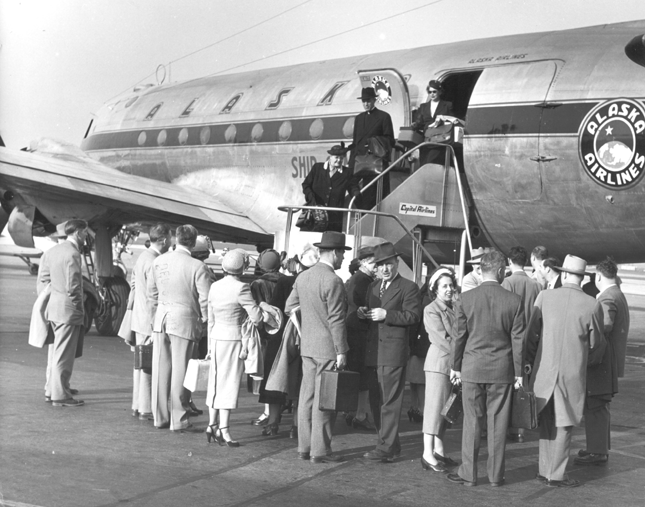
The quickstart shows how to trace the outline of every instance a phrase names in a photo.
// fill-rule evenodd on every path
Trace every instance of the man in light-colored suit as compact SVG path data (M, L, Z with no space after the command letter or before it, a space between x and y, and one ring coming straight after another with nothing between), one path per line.
M84 245L87 235L87 221L74 219L67 222L65 228L66 240L53 247L43 255L38 273L38 285L42 286L50 282L51 292L45 315L54 330L54 343L50 350L48 373L46 388L46 399L51 400L53 406L72 407L82 406L85 402L73 398L70 383L78 342L84 323L83 290L80 249Z
M321 242L313 244L320 250L320 261L314 266L297 277L291 293L285 305L285 314L299 307L302 318L301 329L302 333L301 348L303 375L299 398L298 417L298 449L300 458L316 463L341 461L342 457L332 454L331 445L335 413L319 410L320 387L322 371L333 369L335 363L340 370L345 367L348 348L345 320L347 313L347 300L343 281L333 272L342 266L345 251L352 249L345 246L346 238L344 234L333 231L323 232Z
M596 297L603 310L604 334L607 344L601 364L587 367L587 383L584 415L587 447L580 451L573 462L578 465L605 465L608 460L608 452L610 448L610 412L609 405L614 394L618 392L618 378L624 375L625 352L630 323L628 303L617 282L617 265L610 257L596 265L595 285L600 292Z
M197 231L192 225L183 225L176 229L176 249L159 256L153 262L153 276L148 278L147 291L147 298L151 308L153 327L153 344L152 409L156 428L169 428L175 431L196 431L188 421L189 398L183 384L188 362L192 357L193 348L202 335L202 330L207 321L208 294L210 287L210 275L206 266L202 261L191 257L191 249L196 245Z
M540 429L539 452L539 471L537 479L552 487L574 487L580 485L579 481L567 479L565 472L569 456L573 426L580 425L584 411L587 366L601 362L606 343L602 333L602 309L599 303L582 291L581 284L585 275L586 260L568 254L560 268L563 285L556 290L543 290L538 297L527 329L526 352L526 361L532 368L531 387L536 397Z
M471 259L466 262L472 265L473 268L471 272L465 275L462 280L461 291L463 293L478 287L482 282L482 278L480 262L485 252L485 248L477 248L472 251Z
M369 397L377 431L377 446L363 456L367 459L380 462L391 462L400 454L401 448L398 430L401 413L405 383L405 371L409 356L409 333L415 331L422 314L418 287L415 283L402 277L398 272L398 255L392 243L387 242L374 247L374 261L378 267L379 278L369 286L367 294L367 307L360 307L357 313L359 318L370 320L365 363L369 377Z
M483 281L480 286L462 295L461 303L457 305L457 335L451 346L451 381L456 384L462 383L464 417L462 441L462 463L457 474L448 474L447 478L452 482L469 486L477 485L477 466L482 424L487 420L488 434L488 455L487 472L491 487L501 486L504 482L506 433L510 420L513 382L517 388L522 385L522 355L525 324L522 298L499 286L505 275L505 257L494 249L483 256L481 262Z
M134 266L131 277L131 288L132 312L131 329L136 335L136 345L150 344L152 340L152 316L150 312L153 304L148 302L147 287L148 279L153 276L153 262L158 256L167 252L171 245L172 238L170 226L160 223L151 227L149 233L150 247L142 252ZM133 388L132 415L142 420L153 420L151 406L151 391L152 381L151 372L143 369L133 369Z

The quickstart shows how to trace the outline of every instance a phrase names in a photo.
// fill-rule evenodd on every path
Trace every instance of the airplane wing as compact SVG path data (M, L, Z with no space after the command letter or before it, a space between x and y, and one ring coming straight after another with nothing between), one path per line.
M73 217L86 219L90 223L113 227L135 222L151 223L164 222L174 225L190 223L196 227L201 234L206 234L215 240L249 244L272 244L272 237L258 225L246 216L220 203L214 198L199 191L169 183L127 174L109 167L90 158L77 148L58 144L59 148L44 153L18 151L0 147L0 197L11 204L12 199L34 207L50 222L57 223Z

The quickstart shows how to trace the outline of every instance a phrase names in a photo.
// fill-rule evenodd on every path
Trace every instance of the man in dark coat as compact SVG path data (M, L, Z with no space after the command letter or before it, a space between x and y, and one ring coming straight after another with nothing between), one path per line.
M370 369L370 401L377 431L377 444L375 449L365 454L365 458L373 461L390 462L401 453L398 430L401 413L405 383L405 371L409 356L409 332L415 331L422 314L420 303L419 289L415 283L402 277L398 272L398 256L392 243L386 242L375 247L374 260L378 267L380 279L375 281L368 287L368 307L360 307L357 312L358 318L370 320L370 327L366 353L365 365Z
M353 173L352 188L357 187L360 180L365 187L374 177L374 173L364 174L355 172L355 164L357 155L366 155L368 151L368 140L373 137L382 137L389 150L393 148L395 143L393 124L389 114L376 108L376 93L373 87L367 87L362 89L361 97L358 97L362 102L365 111L355 118L353 134L353 141L350 146L351 152L349 166ZM357 200L357 206L361 209L372 209L376 203L376 183ZM383 183L383 197L389 193L389 177L385 175ZM384 159L383 169L385 169L389 160L389 156Z
M357 195L359 191L357 182L352 182L352 172L347 166L343 166L343 161L347 150L341 145L335 145L328 152L329 156L326 162L315 163L302 184L303 191L308 205L341 208L345 207L345 195L349 189L351 195ZM338 211L328 211L328 225L327 230L342 232L343 213Z
M614 261L609 258L598 264L596 268L595 283L600 292L596 297L603 309L604 335L607 341L607 346L601 363L587 368L587 376L586 397L584 411L587 448L580 451L574 462L578 465L605 465L608 460L608 451L610 447L610 414L609 405L614 394L618 392L618 377L623 376L626 345L630 322L628 305L625 297L617 283L617 267Z

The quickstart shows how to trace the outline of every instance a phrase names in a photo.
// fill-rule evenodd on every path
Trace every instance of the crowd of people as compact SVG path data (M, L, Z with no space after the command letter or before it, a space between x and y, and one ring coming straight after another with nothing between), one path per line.
M254 374L263 412L253 423L263 427L262 435L277 435L283 408L295 410L290 436L298 439L298 457L313 463L339 462L343 454L331 452L336 412L319 410L321 378L324 370L348 368L360 374L359 399L355 411L345 415L348 426L376 433L375 447L363 456L374 462L392 462L402 453L399 432L406 382L415 386L408 417L423 424L422 470L443 474L453 483L472 487L478 483L477 461L482 437L488 444L487 476L492 487L505 483L505 452L507 440L525 441L523 428L510 428L513 391L520 388L535 392L539 417L539 466L536 478L551 487L578 487L579 482L566 477L573 428L584 420L587 444L574 460L579 465L606 465L610 447L610 403L623 373L630 316L614 260L607 258L588 274L585 260L568 254L562 264L539 245L529 255L523 247L513 247L506 256L496 250L480 248L472 251L473 272L458 285L455 270L443 266L430 273L422 289L399 274L399 256L391 242L361 247L354 258L352 276L345 284L337 273L348 250L344 233L325 231L320 240L290 259L269 248L256 261L260 274L250 285L240 278L249 267L249 255L242 249L228 251L222 261L223 278L217 279L204 262L204 239L191 224L176 228L174 250L170 226L158 223L149 230L150 245L139 257L131 274L131 346L152 344L152 369L134 369L132 414L162 430L206 433L207 440L231 447L240 446L231 433L231 411L236 409L245 374ZM87 223L73 219L64 226L67 239L43 254L38 277L39 296L32 315L31 343L49 344L45 399L57 407L82 407L70 384L75 359L82 348L83 315L80 249L87 235ZM189 359L206 356L210 363L206 402L209 418L205 431L188 420L200 413L183 384ZM444 439L449 424L441 413L452 393L461 391L463 403L461 463L448 455ZM524 271L530 260L534 272ZM592 280L582 287L586 275Z

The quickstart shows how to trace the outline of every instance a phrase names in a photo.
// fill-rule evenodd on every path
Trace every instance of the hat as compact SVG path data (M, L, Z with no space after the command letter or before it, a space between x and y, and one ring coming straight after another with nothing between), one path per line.
M210 239L206 236L202 235L198 235L196 239L196 243L194 248L192 249L192 253L211 252L210 244Z
M222 264L222 269L226 272L233 275L239 275L243 273L245 264L245 257L243 253L242 254L239 249L237 249L227 252L223 259Z
M588 275L592 275L586 272L587 263L584 259L571 255L567 255L561 267L553 266L554 269L581 276Z
M316 264L319 260L319 254L318 249L311 245L312 244L307 243L303 248L302 252L298 257L299 262L305 267L307 268L311 267Z
M394 257L398 257L398 253L396 252L393 244L389 242L385 242L374 247L374 262L377 264Z
M329 154L335 156L343 156L346 154L347 150L345 147L345 143L343 142L342 141L340 145L333 145L331 149L326 152Z
M67 223L66 221L61 223L56 226L56 232L51 234L50 237L54 239L64 238L68 235L65 232L65 227Z
M372 246L364 246L359 248L357 258L358 260L362 260L366 258L374 256L374 247Z
M471 259L467 261L467 263L472 264L479 264L481 263L481 259L486 252L484 248L480 246L480 248L473 249L471 253Z
M437 90L441 92L442 90L443 92L443 84L439 81L436 80L432 80L428 82L427 89L432 88Z
M358 97L356 98L365 101L371 99L376 99L376 93L374 88L370 87L365 87L367 88L362 88L361 95L362 96Z
M279 253L273 249L265 249L260 255L257 262L261 269L265 272L273 272L277 271L280 267L280 261L281 261Z
M346 242L346 238L345 234L339 232L333 231L327 231L322 234L321 243L314 243L314 246L319 248L332 250L337 249L351 250L350 247L345 246Z

